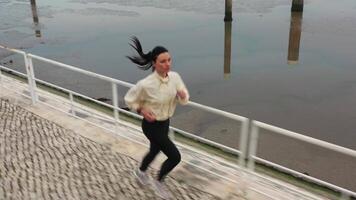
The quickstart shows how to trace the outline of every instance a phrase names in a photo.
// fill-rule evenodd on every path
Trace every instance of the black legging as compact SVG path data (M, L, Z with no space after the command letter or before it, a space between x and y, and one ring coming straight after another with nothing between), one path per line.
M142 128L143 132L150 142L150 149L143 159L140 168L141 171L146 171L149 165L155 158L160 151L161 151L168 157L161 167L158 177L158 181L163 181L164 177L180 162L181 156L177 148L172 141L168 138L169 126L169 119L163 121L159 121L149 122L143 119L142 124Z

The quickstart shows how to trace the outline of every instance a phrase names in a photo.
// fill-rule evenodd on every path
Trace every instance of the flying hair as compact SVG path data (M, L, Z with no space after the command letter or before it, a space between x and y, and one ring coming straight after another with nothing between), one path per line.
M129 43L131 47L135 49L137 53L137 55L131 56L125 56L134 63L137 64L139 69L143 70L147 70L153 67L152 70L154 70L153 63L155 61L159 54L166 52L168 52L168 50L164 47L160 46L156 46L153 50L145 54L143 51L142 46L139 40L136 36L132 36L131 38L131 42L133 43Z

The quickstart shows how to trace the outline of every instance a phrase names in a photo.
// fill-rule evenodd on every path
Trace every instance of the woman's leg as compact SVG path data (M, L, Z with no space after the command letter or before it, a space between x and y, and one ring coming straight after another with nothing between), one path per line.
M168 157L161 167L158 178L159 181L163 181L163 180L168 173L173 170L176 165L181 161L181 156L177 148L171 140L167 137L160 146L163 153Z
M157 130L157 126L155 122L152 123L147 121L144 119L143 118L142 124L142 128L143 132L146 137L150 142L150 148L149 150L144 157L141 163L141 165L139 169L142 171L146 171L148 167L158 154L160 152L160 148L156 141L155 137Z
M160 150L159 146L157 146L154 142L150 141L150 148L149 152L145 155L142 161L141 165L139 169L142 171L146 171L151 162L153 161L159 152Z
M143 120L142 127L144 133L151 143L150 150L144 158L140 168L142 171L146 170L149 165L154 159L161 150L167 157L166 161L162 165L158 177L158 181L163 181L164 177L181 161L181 156L177 148L174 143L170 140L168 136L169 128L169 120L163 121L148 122L145 120Z

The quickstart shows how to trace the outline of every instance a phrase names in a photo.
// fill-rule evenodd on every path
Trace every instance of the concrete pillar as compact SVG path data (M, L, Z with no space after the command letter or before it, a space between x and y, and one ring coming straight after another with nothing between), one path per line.
M293 0L292 3L291 11L294 12L303 12L303 10L304 0Z
M232 0L225 0L225 14L224 21L230 21L234 20L232 18Z
M31 2L31 6L32 10L33 20L35 28L35 31L36 37L41 37L41 32L39 26L39 20L37 12L36 0L30 0Z
M232 22L230 21L226 21L224 22L225 26L224 43L224 77L225 79L229 78L230 74L231 56L231 43L232 41L231 36Z
M299 59L299 54L300 42L302 26L302 12L292 12L291 15L290 31L289 36L288 58L288 64L297 64Z

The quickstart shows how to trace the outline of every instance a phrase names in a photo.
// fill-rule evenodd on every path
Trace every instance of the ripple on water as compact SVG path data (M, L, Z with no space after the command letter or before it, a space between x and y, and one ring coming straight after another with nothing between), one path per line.
M123 6L149 7L167 9L172 9L182 11L191 11L200 13L211 14L219 14L224 13L225 7L225 0L168 0L154 0L150 1L132 0L72 0L71 2L86 4L93 3L105 3L118 5ZM278 6L285 5L290 5L290 1L282 0L268 0L270 1L262 0L246 0L242 1L233 1L232 6L232 11L237 12L266 13L271 12L272 9Z
M119 10L103 8L87 8L85 9L65 9L61 11L63 13L78 14L91 16L92 15L100 15L117 16L139 16L139 14L138 12L123 10Z

